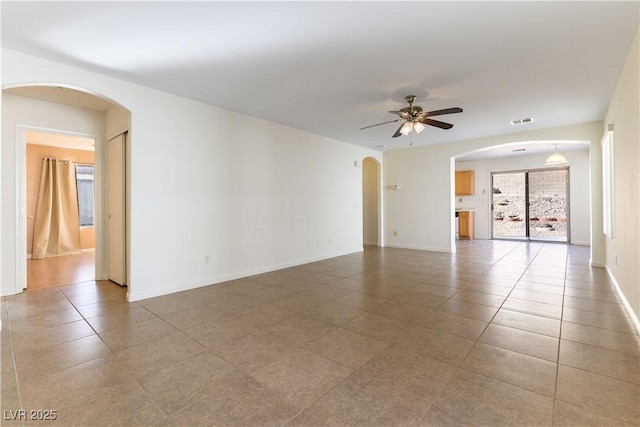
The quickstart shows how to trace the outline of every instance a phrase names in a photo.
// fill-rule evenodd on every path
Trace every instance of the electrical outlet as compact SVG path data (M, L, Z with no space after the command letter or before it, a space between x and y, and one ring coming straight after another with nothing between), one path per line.
M393 234L394 237L397 237L398 234L397 231L394 231Z
M204 258L204 263L207 264L210 262L210 257L209 255L205 255Z

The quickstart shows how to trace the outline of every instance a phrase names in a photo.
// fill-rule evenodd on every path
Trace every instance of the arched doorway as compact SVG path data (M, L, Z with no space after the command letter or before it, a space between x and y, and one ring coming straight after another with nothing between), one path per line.
M106 175L109 165L105 157L107 141L116 135L125 133L129 130L130 112L112 101L80 89L46 84L39 84L14 86L3 89L3 108L12 123L14 130L16 207L15 212L15 294L27 288L27 229L28 213L26 209L26 189L27 185L26 170L27 133L37 131L76 137L80 136L95 139L94 177L95 245L95 279L103 280L108 278L109 261L107 255L109 240L107 236L107 196L109 189ZM126 244L121 250L125 254ZM12 135L2 135L9 139Z
M363 246L383 246L380 237L382 235L381 228L381 199L380 194L381 182L380 163L372 157L368 157L362 160L363 198L362 204L363 208Z

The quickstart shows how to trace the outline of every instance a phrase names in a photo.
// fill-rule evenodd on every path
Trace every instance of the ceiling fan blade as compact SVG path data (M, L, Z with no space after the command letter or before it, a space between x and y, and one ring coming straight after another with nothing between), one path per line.
M392 137L394 138L398 137L402 135L402 133L400 132L406 122L403 122L397 130L393 135Z
M449 129L453 127L453 124L451 124L435 120L433 120L425 117L417 121L421 123L437 127L443 129Z
M449 108L445 109L432 111L423 113L423 117L427 117L440 115L456 113L460 113L463 112L463 109L458 107L452 107L454 108Z
M390 123L396 122L402 119L394 119L396 120L392 120L376 124L363 127L359 129L362 130L377 126Z

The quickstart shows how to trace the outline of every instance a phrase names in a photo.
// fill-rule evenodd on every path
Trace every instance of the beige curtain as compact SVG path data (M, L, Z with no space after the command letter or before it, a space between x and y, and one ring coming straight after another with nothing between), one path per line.
M32 259L41 259L52 256L77 254L81 252L80 231L76 180L75 163L68 161L45 158L43 161L42 170L34 223Z

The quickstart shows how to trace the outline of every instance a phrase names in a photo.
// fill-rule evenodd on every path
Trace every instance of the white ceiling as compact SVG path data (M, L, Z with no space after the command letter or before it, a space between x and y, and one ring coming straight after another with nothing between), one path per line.
M29 144L41 145L61 148L91 151L95 151L95 139L80 137L69 135L65 135L45 132L27 131L26 134L26 142Z
M639 20L639 1L565 2L360 2L49 2L2 2L2 46L77 66L347 142L371 148L387 144L388 149L409 147L409 137L390 138L398 124L388 124L360 131L361 127L395 118L387 112L404 106L404 95L414 94L425 111L461 106L465 112L436 118L455 124L451 131L431 127L413 138L413 145L432 144L579 123L602 119ZM508 121L533 116L534 123L514 129Z

